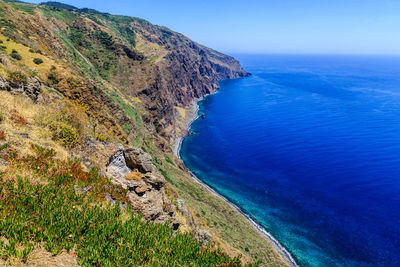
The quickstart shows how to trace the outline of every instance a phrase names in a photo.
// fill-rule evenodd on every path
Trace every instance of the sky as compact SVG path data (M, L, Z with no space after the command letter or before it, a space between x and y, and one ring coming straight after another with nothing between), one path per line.
M126 15L143 18L155 24L166 26L189 37L197 42L223 52L230 53L276 53L317 54L400 54L400 0L240 0L203 0L199 1L181 0L64 0L60 1L79 7L88 7L113 14ZM30 0L37 3L42 1Z

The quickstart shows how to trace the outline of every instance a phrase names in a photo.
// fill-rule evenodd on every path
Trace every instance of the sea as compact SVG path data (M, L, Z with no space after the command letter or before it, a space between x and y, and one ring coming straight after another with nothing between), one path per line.
M218 92L199 102L199 114L203 114L191 125L190 134L182 143L180 155L186 165L198 178L237 206L277 239L290 253L299 266L400 266L400 56L356 55L246 55L234 55L246 70L253 74L249 77L222 81Z

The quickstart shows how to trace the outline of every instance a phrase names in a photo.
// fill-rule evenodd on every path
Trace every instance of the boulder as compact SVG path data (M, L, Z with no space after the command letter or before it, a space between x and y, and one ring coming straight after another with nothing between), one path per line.
M143 180L150 184L153 187L158 190L162 187L163 187L165 183L165 179L162 175L157 172L152 172L154 173L147 173L143 175Z
M127 149L118 149L109 160L104 173L109 177L114 184L117 184L128 190L127 195L128 201L134 212L143 215L145 220L163 224L169 222L171 227L178 230L179 222L175 215L175 206L170 202L166 196L164 188L165 183L165 179L153 164L151 156L139 148L132 147Z
M156 169L152 162L152 160L151 156L143 151L142 149L134 147L135 148L129 148L124 151L124 156L128 167L133 170L137 169L139 171L143 173L152 172Z
M30 98L35 101L37 101L41 92L42 84L41 80L37 77L28 77L28 81L25 85L20 85L12 84L5 79L1 77L0 78L0 90L5 90L9 91L14 94L24 94Z

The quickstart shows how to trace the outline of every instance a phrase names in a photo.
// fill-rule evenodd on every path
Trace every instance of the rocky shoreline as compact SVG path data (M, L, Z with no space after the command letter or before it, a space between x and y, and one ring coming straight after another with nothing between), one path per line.
M193 172L188 169L190 176L198 183L207 189L211 193L221 199L242 215L254 228L259 234L269 241L269 242L274 248L282 257L287 264L291 267L298 267L298 265L289 252L268 232L260 225L247 214L240 209L239 207L217 192L212 188L199 179ZM186 135L181 136L177 137L173 144L173 152L183 163L183 161L179 154L180 150L183 140L187 136L192 123L199 118L198 112L199 110L198 102L203 100L206 97L211 95L211 94L199 99L194 101L191 105L191 111L189 117L185 123L186 129Z

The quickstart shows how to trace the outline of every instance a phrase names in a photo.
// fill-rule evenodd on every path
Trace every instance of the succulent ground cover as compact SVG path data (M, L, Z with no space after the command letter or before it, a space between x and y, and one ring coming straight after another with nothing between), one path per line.
M63 250L76 252L80 265L91 266L168 265L232 265L240 265L240 258L231 258L217 250L202 245L194 240L191 234L182 234L174 231L166 225L158 225L145 222L138 216L134 216L129 206L121 210L119 203L126 202L124 190L98 174L96 170L85 171L77 161L65 161L57 159L54 151L32 144L32 154L25 156L20 155L16 149L4 145L0 148L1 157L8 165L8 171L0 173L0 257L6 261L10 258L17 258L25 262L31 252L40 245L55 256ZM104 194L111 194L119 201L113 206L104 201ZM27 177L20 177L20 169L26 169ZM3 132L3 141L7 138ZM32 176L37 177L33 183ZM78 190L84 187L88 190Z

